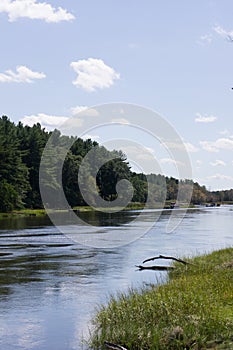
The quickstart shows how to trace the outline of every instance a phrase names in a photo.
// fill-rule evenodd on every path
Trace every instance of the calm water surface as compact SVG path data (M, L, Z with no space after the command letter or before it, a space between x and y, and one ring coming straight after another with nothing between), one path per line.
M166 226L169 219L170 211L164 212L149 232L139 239L132 243L122 247L108 249L87 247L71 241L54 227L47 218L33 217L17 219L5 219L0 221L0 349L7 350L27 349L40 350L66 350L85 349L81 342L82 336L86 337L88 333L89 322L95 311L96 306L107 301L109 294L118 291L126 291L130 287L139 287L144 283L156 282L156 278L163 278L166 274L149 271L138 272L134 265L139 264L146 258L159 254L169 254L179 257L186 255L195 255L233 245L232 225L233 221L233 211L230 206L223 206L219 208L208 208L188 211L181 224L171 233L166 233ZM87 213L80 214L82 218L101 228L110 235L117 230L120 234L133 223L132 219L136 216L137 212L132 211L114 215ZM157 219L158 211L151 210L142 215L137 225L146 226ZM176 210L177 217L181 216L181 211Z

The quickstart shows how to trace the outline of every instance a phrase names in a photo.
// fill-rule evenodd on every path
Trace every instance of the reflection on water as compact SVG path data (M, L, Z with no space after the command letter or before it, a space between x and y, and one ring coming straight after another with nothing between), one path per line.
M5 219L0 221L0 310L0 348L6 350L16 349L53 350L61 350L82 349L86 348L81 344L82 335L87 335L88 323L97 305L107 300L109 293L125 290L133 285L137 287L144 283L156 282L156 278L164 278L165 274L149 271L137 272L135 266L146 258L159 254L172 254L176 256L180 256L203 253L215 249L232 245L233 241L232 232L233 213L228 206L224 207L199 210L190 210L185 217L181 225L172 233L166 233L165 228L169 218L170 212L166 210L156 223L159 214L157 210L146 211L137 224L145 227L148 223L155 222L155 226L146 234L136 241L125 246L113 249L97 249L75 244L53 227L48 217L31 217L15 219ZM79 213L81 218L91 224L98 226L110 234L115 230L124 231L126 226L134 225L132 220L138 215L137 211L111 214L91 213ZM60 219L63 224L70 221L67 213ZM177 210L176 216L182 215L181 211Z
M2 219L0 219L0 230L21 230L19 229L38 227L44 226L51 225L51 223L50 219L46 216L23 216L18 215L18 216L7 217Z

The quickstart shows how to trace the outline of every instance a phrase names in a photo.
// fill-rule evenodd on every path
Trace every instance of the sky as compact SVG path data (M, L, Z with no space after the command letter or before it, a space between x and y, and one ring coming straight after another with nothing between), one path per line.
M0 0L0 41L1 45L0 64L0 113L7 116L16 123L20 121L29 125L39 121L48 130L55 128L79 111L95 106L117 102L142 106L156 112L171 125L182 140L187 149L192 166L192 178L211 190L233 188L233 122L232 118L233 96L233 2L229 0L199 0L193 1L173 0L117 0L75 0L71 1L51 0ZM163 175L174 176L174 160L166 156L160 149L152 149L152 144L147 136L142 135L139 142L156 154L158 162L163 166ZM91 134L101 143L101 131ZM126 124L122 115L117 117L123 120L122 125Z

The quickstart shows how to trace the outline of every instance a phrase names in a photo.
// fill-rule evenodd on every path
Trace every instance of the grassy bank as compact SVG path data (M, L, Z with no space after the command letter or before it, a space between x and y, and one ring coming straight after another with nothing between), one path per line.
M0 219L3 218L9 217L26 216L37 216L46 215L46 213L45 209L23 209L21 210L14 210L11 212L4 213L0 213ZM144 204L142 203L131 203L123 210L135 210L135 209L139 210L144 208ZM93 207L87 206L77 206L72 209L79 212L81 212L94 211L95 209ZM56 209L52 210L51 208L51 212L67 212L67 210L66 209L62 210ZM117 208L113 208L114 210Z
M4 213L0 213L0 219L15 217L30 216L41 216L46 215L46 213L44 209L24 209L20 210L14 210L11 212Z
M89 343L91 349L105 349L104 341L112 342L132 350L199 349L233 349L233 249L230 248L192 259L193 265L182 265L176 262L174 271L169 273L168 282L163 285L155 286L137 291L133 290L125 294L119 294L117 298L112 297L107 306L100 307L93 323L93 328Z
M22 209L20 210L14 210L10 212L2 213L0 213L0 219L8 217L27 216L38 216L45 215L47 214L45 210L46 209ZM143 210L145 206L145 203L134 202L130 202L123 210L123 211L132 210ZM150 209L172 209L172 205L173 201L166 201L166 203L159 203L149 206ZM72 209L79 212L82 212L95 211L94 207L88 206L76 206ZM51 212L67 212L67 209L51 209ZM183 209L188 208L195 208L195 206L193 205L184 205L184 204L179 207ZM112 210L116 212L116 209L121 210L121 208L113 207ZM99 211L104 211L104 208L100 208ZM111 211L111 207L106 210L107 211Z

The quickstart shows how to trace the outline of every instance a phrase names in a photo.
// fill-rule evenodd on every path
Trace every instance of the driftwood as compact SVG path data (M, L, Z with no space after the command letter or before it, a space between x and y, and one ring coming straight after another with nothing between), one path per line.
M176 267L172 266L158 266L160 265L148 266L136 265L136 267L140 270L152 270L163 271L172 270Z
M162 266L160 265L146 266L139 265L137 266L139 270L154 270L161 271L172 270L176 268L173 266ZM160 256L154 256L156 257L149 258L143 261L143 264L147 262L152 261L158 259L162 259L173 260L177 262L179 262L185 265L190 264L192 263L190 263L181 259L180 259L170 256L158 255Z
M105 341L104 342L104 343L106 347L106 348L114 350L127 350L125 347L115 344Z
M190 264L190 263L181 259L180 259L170 256L158 255L160 256L157 256L144 260L143 263L147 263L146 262L158 259L166 259L173 260L177 262L179 262L186 265L189 264Z

